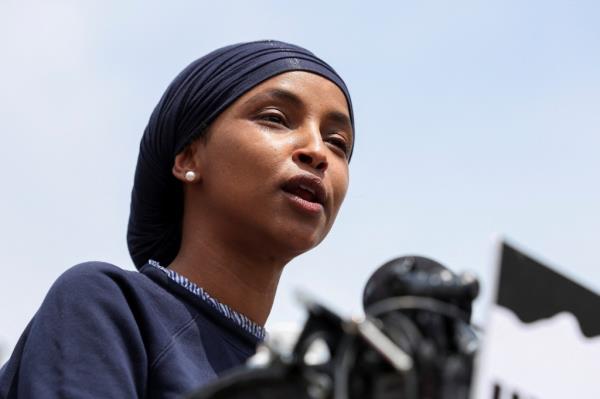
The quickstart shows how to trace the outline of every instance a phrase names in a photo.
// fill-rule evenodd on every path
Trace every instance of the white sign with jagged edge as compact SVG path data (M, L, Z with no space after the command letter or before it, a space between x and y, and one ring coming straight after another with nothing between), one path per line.
M540 320L530 323L524 323L510 310L498 305L493 305L490 311L481 353L478 361L472 399L571 399L600 399L600 337L588 338L582 334L578 320L570 312L561 312L550 318Z

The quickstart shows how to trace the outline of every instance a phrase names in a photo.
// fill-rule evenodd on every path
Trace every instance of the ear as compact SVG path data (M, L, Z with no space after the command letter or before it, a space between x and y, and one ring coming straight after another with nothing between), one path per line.
M201 181L201 166L202 144L202 140L195 140L182 151L176 155L172 169L173 175L179 180L185 183L191 184L196 183Z

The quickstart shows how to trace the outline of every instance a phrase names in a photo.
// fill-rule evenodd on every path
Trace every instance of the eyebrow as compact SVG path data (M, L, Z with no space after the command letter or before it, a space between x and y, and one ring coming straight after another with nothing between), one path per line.
M262 93L257 94L249 99L243 104L247 105L251 105L255 103L267 100L276 100L288 103L295 107L304 108L304 102L297 95L290 91L284 89L274 88ZM326 118L333 122L344 126L348 128L352 140L354 136L353 126L351 121L347 114L339 111L331 111L326 114Z
M298 96L291 92L287 90L279 89L272 89L265 92L257 94L246 101L245 104L254 104L254 103L266 100L271 100L273 99L289 103L296 107L304 107L304 103Z

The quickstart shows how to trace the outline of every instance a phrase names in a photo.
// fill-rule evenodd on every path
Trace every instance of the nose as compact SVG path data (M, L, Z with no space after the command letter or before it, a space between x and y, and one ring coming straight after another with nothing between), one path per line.
M318 129L307 130L303 132L302 137L292 156L293 160L300 166L307 166L321 173L325 172L328 166L326 146Z

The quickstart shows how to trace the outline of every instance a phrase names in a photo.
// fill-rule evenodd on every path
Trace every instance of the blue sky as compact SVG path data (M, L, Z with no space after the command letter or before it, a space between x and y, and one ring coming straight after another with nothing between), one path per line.
M0 358L5 358L56 277L72 265L88 260L104 260L132 269L124 238L138 142L152 109L171 79L192 60L224 44L266 38L290 41L310 49L333 65L347 82L354 100L358 140L351 166L351 188L334 230L321 246L287 265L269 323L302 320L303 312L292 296L297 287L308 291L345 314L359 313L362 288L373 269L396 255L419 254L430 256L454 269L475 271L482 279L484 294L476 309L476 319L484 320L484 303L492 285L494 250L492 237L502 235L591 288L600 291L600 274L597 255L600 244L600 29L600 4L594 1L515 1L343 2L139 2L5 1L0 4L0 116L3 144L0 148L0 227L4 279L0 279Z

